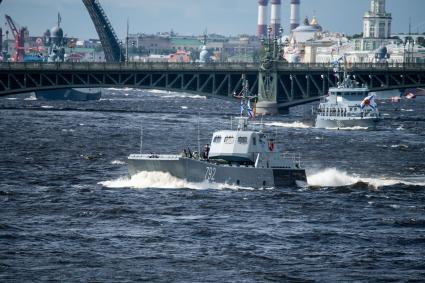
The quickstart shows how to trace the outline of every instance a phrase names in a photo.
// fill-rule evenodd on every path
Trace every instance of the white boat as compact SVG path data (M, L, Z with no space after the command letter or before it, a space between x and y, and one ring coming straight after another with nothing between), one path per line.
M369 89L364 86L359 86L358 82L351 79L349 75L344 75L343 81L338 83L337 87L331 88L330 87L328 96L321 101L317 109L313 111L316 116L315 127L318 128L336 129L347 128L363 128L374 129L381 118L379 112L375 99L375 94L370 94Z

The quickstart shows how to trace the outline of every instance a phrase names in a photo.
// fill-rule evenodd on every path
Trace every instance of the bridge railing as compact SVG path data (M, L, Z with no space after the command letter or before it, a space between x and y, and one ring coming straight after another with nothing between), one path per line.
M247 71L254 72L258 71L260 67L260 63L179 63L157 62L141 62L113 63L93 62L71 63L55 63L33 62L18 63L4 62L0 64L0 70L21 71L21 70L36 71L172 71L176 70L180 71L184 70L191 71ZM348 72L359 71L425 71L425 64L421 63L408 63L410 64L396 63L384 64L378 63L355 63L346 65ZM334 65L331 63L280 63L275 67L279 71L333 71Z

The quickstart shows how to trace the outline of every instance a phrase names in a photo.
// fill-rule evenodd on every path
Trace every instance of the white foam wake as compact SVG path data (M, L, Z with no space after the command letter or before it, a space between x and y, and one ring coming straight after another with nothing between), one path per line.
M362 130L366 130L369 128L367 127L355 126L353 127L326 127L327 130L340 130L353 131Z
M404 180L400 180L385 178L378 177L374 178L366 178L359 176L349 174L346 172L338 170L334 168L329 168L319 172L312 174L307 177L309 186L324 187L331 187L346 186L353 185L357 183L362 182L366 183L376 188L398 184L425 186L425 182L413 182Z
M147 90L147 92L157 94L164 98L180 98L199 99L207 99L207 97L205 96L198 95L179 92L175 92L162 90Z
M124 177L113 180L101 182L99 184L105 187L112 188L124 188L145 189L149 188L166 189L189 189L198 190L215 189L219 190L226 189L231 189L238 190L243 189L247 190L251 190L254 188L249 188L223 184L205 182L199 183L188 182L188 181L176 178L168 173L160 172L141 172L129 178Z
M289 123L283 122L276 122L266 123L267 126L277 127L294 128L311 128L310 126L305 124L301 122L296 121L296 122Z
M132 88L124 87L126 88L107 88L107 90L114 91L132 91L136 89Z

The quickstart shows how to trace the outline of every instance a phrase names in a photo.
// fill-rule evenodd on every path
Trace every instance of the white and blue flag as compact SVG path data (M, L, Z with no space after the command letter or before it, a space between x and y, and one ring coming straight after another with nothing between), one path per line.
M251 106L250 101L248 101L247 107L247 111L250 118L253 119L254 117L254 112Z
M377 110L377 103L375 101L375 94L373 94L368 96L361 102L361 106L360 104L362 110L369 108L375 111Z
M240 106L241 115L245 114L244 113L244 110L246 110L248 117L249 115L249 118L254 119L254 114L255 116L254 112L253 107L252 109L251 104L249 100L246 106L246 109L245 108L244 103L242 100Z

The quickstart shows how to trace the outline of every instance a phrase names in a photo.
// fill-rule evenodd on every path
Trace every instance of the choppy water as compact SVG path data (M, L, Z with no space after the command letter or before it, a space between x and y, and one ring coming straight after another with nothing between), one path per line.
M39 102L26 95L0 100L0 282L66 281L128 282L133 281L164 282L229 282L342 281L421 282L425 276L425 98L402 102L397 112L390 103L380 106L386 118L376 131L354 130L333 131L313 129L302 123L303 108L295 109L289 117L269 117L264 120L267 130L277 133L285 150L301 152L309 177L310 188L273 188L262 190L205 184L192 184L161 173L141 174L132 179L127 178L126 156L139 150L140 126L144 127L144 151L174 153L189 145L196 149L197 121L200 112L201 138L207 143L211 132L228 124L231 114L239 111L237 103L179 94L108 89L100 102Z

